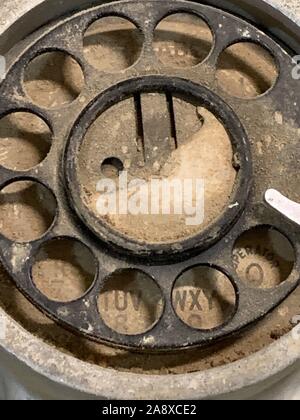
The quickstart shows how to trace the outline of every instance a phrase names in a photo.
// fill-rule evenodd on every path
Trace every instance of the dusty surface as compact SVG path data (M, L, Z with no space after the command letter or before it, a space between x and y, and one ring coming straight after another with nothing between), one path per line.
M222 326L225 322L229 321L234 312L236 300L236 296L235 291L229 279L222 273L214 269L207 267L199 267L186 271L176 282L173 290L172 297L173 306L178 316L188 325L194 328L205 330L216 328Z
M213 115L203 109L198 109L190 104L175 98L173 99L174 115L177 136L174 140L166 96L158 95L142 95L141 99L143 132L141 136L140 129L141 121L138 120L136 104L133 98L119 103L102 114L90 128L84 140L78 160L79 168L79 178L85 203L97 218L101 217L97 205L98 199L105 200L96 190L96 186L102 175L100 170L102 162L109 157L117 157L122 163L129 176L129 182L133 179L142 179L148 183L141 188L129 189L128 200L137 200L138 208L141 201L145 204L138 215L120 215L120 206L105 215L104 220L116 230L135 240L157 243L168 242L192 236L209 226L224 210L230 198L235 180L236 173L232 165L233 158L231 145L226 131ZM202 61L208 54L212 45L212 35L206 24L201 20L189 15L179 14L163 20L156 29L153 47L160 61L167 65L183 67L195 65ZM128 24L123 24L118 20L111 20L104 36L101 20L90 28L85 40L85 53L88 58L93 57L93 64L98 68L106 70L124 68L125 64L133 63L137 57L136 29L131 29L131 36L136 40L129 49L129 33ZM162 201L165 196L162 185L154 192L149 192L151 179L171 181L188 179L192 181L191 202L193 209L202 199L196 191L196 180L203 180L205 187L205 216L191 226L187 226L187 213L177 215L175 210L179 192L177 188L171 188L167 207L171 210L169 215L164 214ZM149 214L152 200L158 203L156 214ZM174 29L174 23L179 20L183 22ZM121 44L116 42L116 33L122 40ZM107 56L107 47L111 53ZM163 126L161 130L153 128Z
M203 20L196 16L182 13L177 13L162 20L157 27L154 36L153 48L160 62L167 66L174 67L191 67L196 65L203 61L208 55L212 47L213 41L213 36L211 30Z
M224 51L221 55L218 63L217 80L221 88L231 95L239 97L252 98L264 93L272 87L276 80L278 75L278 70L274 59L265 49L258 45L251 43L239 43L231 46Z
M100 295L98 302L99 311L105 323L113 329L122 334L140 334L149 330L158 320L162 314L163 308L163 302L160 290L154 281L145 274L134 270L125 270L115 274L106 284Z
M104 177L101 173L101 163L106 157L115 156L121 159L128 174L128 182L138 178L145 182L136 188L128 186L128 208L135 200L138 214L121 214L122 197L124 193L119 187L118 179L115 180L117 185L117 206L103 218L116 230L136 240L152 243L159 243L186 238L203 230L219 217L229 202L235 181L236 172L232 165L233 155L231 144L226 131L220 122L207 110L195 107L175 98L174 103L178 147L174 149L167 149L171 136L165 138L166 131L158 138L154 132L154 141L151 135L145 141L151 142L151 155L144 160L136 144L137 137L135 112L130 99L109 110L97 119L88 132L81 148L79 159L79 179L86 205L94 213L96 218L102 218L97 207L99 200L110 200L110 195L104 189L103 193L97 192L97 183ZM161 109L152 107L148 114L144 114L145 123L159 124L162 116ZM176 214L178 198L185 191L190 191L190 197L186 204L191 203L191 211L183 206L182 214ZM204 199L204 220L194 221L195 225L188 226L187 219L196 214L196 207ZM197 179L204 182L204 198L200 189L196 189ZM171 185L168 199L163 184L163 179ZM159 187L155 191L151 189L151 180L159 180ZM158 203L156 213L151 215L153 201ZM184 180L190 180L190 190L183 184ZM170 214L164 214L164 208L170 208ZM159 103L164 103L163 98L159 98ZM153 101L158 102L156 96ZM179 180L179 187L175 186ZM170 118L167 114L164 118Z
M37 183L29 181L19 181L11 184L4 188L0 194L0 230L3 235L12 240L21 242L25 242L35 240L41 237L49 228L54 220L56 207L56 202L51 193L44 187Z
M37 104L42 107L49 108L56 108L72 102L80 93L85 80L80 66L72 57L60 52L51 52L40 55L31 62L25 72L24 85L25 90L29 97Z
M51 299L55 301L65 302L74 300L82 296L91 286L96 274L96 267L93 258L88 249L81 244L71 240L57 240L49 243L41 248L36 258L32 271L32 277L34 282L41 292Z
M30 169L40 163L47 155L51 146L51 132L47 125L39 118L33 114L27 113L13 113L0 120L1 143L0 146L0 163L9 169L22 171Z
M288 278L293 268L295 260L295 253L293 247L287 239L277 231L271 228L266 228L262 227L251 230L242 235L237 242L233 254L233 259L235 267L239 276L244 282L252 287L256 287L264 289L270 289L277 286Z
M0 303L7 313L15 319L29 331L65 352L72 354L81 359L93 363L125 370L132 370L136 372L169 373L178 373L202 370L232 362L247 356L268 345L279 338L291 329L293 316L300 314L300 290L295 291L288 299L260 324L242 335L238 339L213 346L207 350L193 350L178 354L154 355L142 355L116 350L103 346L95 344L69 333L50 321L35 308L17 291L3 271L1 271L0 292ZM241 85L240 90L261 92L256 82L253 84L252 79L246 77L242 74L239 79ZM53 286L52 282L45 281L43 285L45 293L57 294L57 285ZM24 226L29 236L36 225L35 215L31 215L30 222L25 224ZM270 260L262 262L259 255L261 267L269 273ZM263 150L270 143L268 139L262 138L262 144L254 146ZM82 286L71 280L68 285L74 285L74 293L78 292L78 286L82 293ZM49 274L47 266L45 272L39 274L41 279L47 279ZM14 223L7 222L6 229L14 230ZM63 256L61 256L60 269L63 273ZM66 275L71 278L73 274L66 270ZM182 150L188 149L188 143L183 145ZM280 125L280 116L275 118ZM199 134L204 127L200 127ZM194 132L191 136L198 136ZM230 160L226 159L228 166ZM268 167L261 170L267 171ZM247 60L247 54L243 59ZM268 77L264 73L263 78ZM39 270L44 269L41 265ZM255 67L255 63L251 64ZM6 138L7 135L1 137Z
M300 315L300 290L298 290L270 315L263 321L235 340L227 341L203 350L200 349L171 354L151 355L143 355L114 349L93 343L68 332L51 321L27 301L15 288L5 273L1 269L0 294L0 304L2 308L28 331L64 352L71 354L82 360L102 366L142 373L158 373L162 374L192 372L219 366L244 358L270 344L292 329L291 321L295 315Z
M84 41L84 53L88 62L96 68L103 71L116 72L131 66L138 59L143 45L140 32L132 23L124 19L116 17L107 17L99 20L90 26L85 34ZM112 42L118 48L111 49ZM121 30L122 36L119 35Z

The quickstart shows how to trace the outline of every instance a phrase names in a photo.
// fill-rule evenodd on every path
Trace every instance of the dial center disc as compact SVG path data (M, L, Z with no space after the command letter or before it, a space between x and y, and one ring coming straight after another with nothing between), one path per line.
M136 253L168 256L180 250L184 252L209 245L212 240L216 240L231 226L242 210L249 191L251 180L251 158L246 135L236 115L219 97L207 89L183 79L154 76L149 76L124 82L105 92L89 106L74 126L66 152L66 176L73 206L83 221L103 240L127 251ZM213 236L210 231L218 224L218 233Z

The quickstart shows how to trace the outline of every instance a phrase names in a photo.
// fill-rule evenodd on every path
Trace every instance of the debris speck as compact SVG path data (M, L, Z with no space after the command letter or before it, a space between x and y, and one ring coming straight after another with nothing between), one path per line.
M284 124L283 123L283 116L281 112L277 111L276 111L274 116L275 118L276 123L280 125Z

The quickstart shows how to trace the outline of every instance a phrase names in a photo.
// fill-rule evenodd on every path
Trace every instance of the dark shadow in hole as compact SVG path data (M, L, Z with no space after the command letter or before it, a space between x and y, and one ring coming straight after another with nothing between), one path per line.
M103 175L108 178L117 178L124 169L124 166L122 161L119 159L115 157L109 157L111 158L107 158L102 162L101 166L101 170Z
M210 52L212 47L212 42L202 39L198 39L193 36L186 34L180 34L175 32L171 30L167 30L157 29L154 36L154 47L160 43L169 43L173 45L177 44L182 46L182 47L186 48L186 52L190 52L195 62L194 64L198 64L202 62L206 58Z
M74 58L61 52L50 52L38 56L32 60L25 72L25 85L30 82L35 82L37 86L31 86L30 89L27 88L29 94L36 102L40 98L41 103L47 100L47 95L50 87L46 82L52 82L58 85L60 92L57 93L57 99L61 95L62 91L70 97L64 100L60 99L61 103L60 105L76 99L82 91L84 79L81 67ZM42 87L41 83L45 83Z
M16 204L25 205L34 209L40 213L45 219L45 223L48 224L52 223L55 212L53 211L55 206L55 201L51 193L47 190L41 185L30 181L18 181L18 184L20 184L20 190L17 192L6 192L6 189L2 190L0 197L0 205L11 204L11 203ZM48 204L42 205L41 194L46 194L47 196L46 200ZM6 188L13 187L15 183L7 186ZM53 205L49 205L49 201L51 201Z
M258 93L256 94L258 95L262 94L269 90L273 85L275 81L273 76L269 74L267 76L266 72L260 71L254 63L247 63L245 58L239 57L235 52L225 50L221 56L217 68L219 70L235 70L246 76L250 78ZM257 52L257 57L269 65L267 58L262 57L262 53Z
M296 258L294 249L289 239L273 228L267 226L261 225L244 232L236 241L233 251L233 257L235 262L236 270L241 280L250 286L265 289L271 289L286 281L294 268ZM256 267L262 274L259 282L249 274L249 267ZM276 213L273 217L278 217Z
M109 50L111 54L119 54L122 56L123 64L122 68L127 68L134 64L137 60L140 54L143 43L139 29L132 28L134 29L121 29L108 31L106 32L99 29L99 33L93 34L86 33L84 41L84 48L87 49L90 47L101 47L107 50L107 56ZM106 66L102 63L99 56L99 65L100 69L104 65L104 70ZM92 50L88 55L93 54ZM118 64L115 69L118 70ZM109 57L113 60L113 56ZM110 64L113 68L113 63ZM96 58L95 55L93 62Z
M35 259L33 267L33 279L40 291L45 294L48 298L63 302L73 300L82 296L91 286L94 280L97 269L95 263L94 258L86 248L78 242L66 239L60 239L48 242L40 249ZM77 246L77 252L75 252L75 246ZM63 271L63 277L61 274Z
M17 118L19 114L10 114L1 120L0 121L0 143L2 138L15 138L32 146L36 149L40 156L40 161L44 159L47 155L50 149L51 145L51 141L52 135L48 128L48 132L37 133L29 129L29 124L22 123L21 127L18 126ZM16 120L14 121L13 119L16 115ZM45 124L45 131L47 126Z
M209 271L205 273L205 279L202 274L197 274L197 268L194 274L196 276L195 287L200 288L208 299L214 299L220 307L222 312L222 316L224 319L224 323L229 320L227 319L234 313L235 309L235 303L232 303L218 287L218 282L215 277L215 273L213 271ZM226 289L232 288L232 292L234 292L234 289L229 279L227 278ZM216 327L220 327L217 324ZM205 293L208 292L209 294Z
M47 231L53 222L56 212L56 200L50 191L38 183L30 181L18 181L8 185L0 194L0 213L3 224L1 231L4 235L13 239L21 241L26 241L36 239ZM11 206L18 206L18 210L19 216L14 215L11 207L8 212L5 208L6 205ZM23 217L24 221L21 221L23 208L27 213L29 208L32 212ZM42 231L38 232L36 229L36 222ZM21 227L22 234L17 231ZM18 237L14 237L17 233ZM9 219L11 215L12 220Z
M204 266L199 266L191 269L182 274L177 280L173 291L172 298L174 308L179 318L188 325L196 329L200 329L207 330L221 327L229 321L236 309L236 294L233 285L227 277L217 270ZM186 300L184 307L180 307L180 312L177 306L179 296L181 289L184 294L190 290L191 294L193 293L195 299L198 306L196 306L195 301ZM198 320L197 324L189 321L190 317L194 318ZM191 308L196 308L196 312ZM187 293L184 298L187 299Z
M114 315L110 327L122 333L137 334L142 332L141 327L137 324L140 318L144 319L143 331L148 330L159 318L162 312L163 303L160 290L154 281L145 274L136 270L123 270L115 273L107 279L99 300L99 313L103 316L105 322L105 315L104 308L100 305L105 302L105 295L114 299L114 304L111 303L111 309ZM118 315L127 315L129 319L125 323L120 330L117 325ZM119 300L121 303L127 303L121 309ZM119 299L120 295L124 298Z

